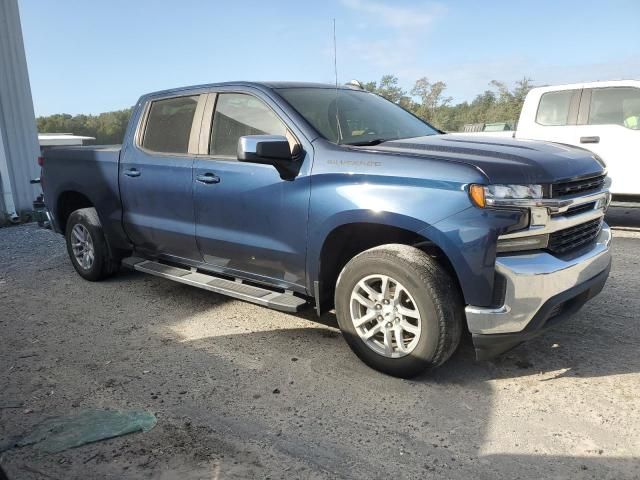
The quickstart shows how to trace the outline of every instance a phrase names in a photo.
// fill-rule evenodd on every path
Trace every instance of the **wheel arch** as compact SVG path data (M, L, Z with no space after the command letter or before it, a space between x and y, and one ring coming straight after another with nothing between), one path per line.
M64 234L69 216L76 210L83 208L88 208L95 207L94 203L90 200L88 196L76 190L66 190L59 194L56 203L55 219L59 231Z
M411 246L421 250L433 257L445 268L450 272L459 288L460 284L454 267L442 248L421 233L419 229L407 228L393 224L362 221L343 223L333 228L325 237L318 251L317 271L314 282L314 293L318 314L333 307L334 291L339 274L347 263L358 254L375 247L388 244L399 244Z

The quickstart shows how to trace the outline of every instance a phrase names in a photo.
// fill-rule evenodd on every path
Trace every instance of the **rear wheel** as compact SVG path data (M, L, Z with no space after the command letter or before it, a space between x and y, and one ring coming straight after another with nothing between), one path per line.
M102 280L117 271L119 264L112 256L108 247L98 215L94 208L83 208L73 212L67 221L65 236L69 256L74 267L78 274L87 280L92 281Z
M462 327L462 303L457 286L448 271L427 254L415 248L403 245L384 245L364 252L353 258L342 271L337 282L335 303L338 322L346 340L356 355L371 367L388 374L405 378L414 376L429 368L439 366L447 360L458 346Z

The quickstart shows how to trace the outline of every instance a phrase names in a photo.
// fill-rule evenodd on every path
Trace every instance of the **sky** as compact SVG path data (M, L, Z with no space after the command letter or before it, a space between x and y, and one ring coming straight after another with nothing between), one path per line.
M383 74L394 74L408 91L417 79L426 76L432 81L444 81L455 102L468 100L488 89L493 78L510 84L526 76L537 85L640 77L640 45L637 34L640 17L640 0L578 1L482 1L327 0L312 2L297 1L125 0L19 0L21 21L36 115L97 113L130 107L143 93L182 86L233 80L282 80L335 82L333 47L333 18L336 22L338 82L344 83L355 78L362 81L378 80Z

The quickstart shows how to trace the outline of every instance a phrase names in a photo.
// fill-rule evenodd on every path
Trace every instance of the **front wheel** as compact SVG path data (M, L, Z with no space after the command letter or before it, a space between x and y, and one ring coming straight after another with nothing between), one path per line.
M380 246L366 251L356 256L345 266L338 279L335 296L336 313L339 325L348 344L360 359L373 368L394 376L408 378L417 375L427 369L441 365L452 355L459 343L462 327L462 303L457 286L450 273L433 258L420 250L409 246L392 244Z
M113 259L106 241L98 215L94 208L83 208L73 212L67 221L65 235L68 254L77 273L85 279L91 281L101 280L113 274L118 269L119 263Z

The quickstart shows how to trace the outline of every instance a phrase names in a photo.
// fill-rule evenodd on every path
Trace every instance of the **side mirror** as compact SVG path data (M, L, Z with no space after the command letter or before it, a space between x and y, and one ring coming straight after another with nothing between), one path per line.
M300 163L297 159L301 156L299 151L291 152L289 142L285 136L279 135L249 135L240 137L238 141L237 155L238 161L273 165L280 174L281 178L288 180L293 180L299 171Z

